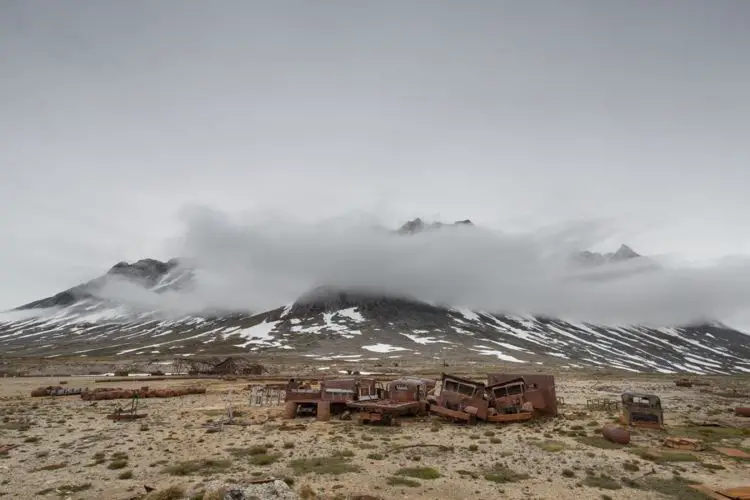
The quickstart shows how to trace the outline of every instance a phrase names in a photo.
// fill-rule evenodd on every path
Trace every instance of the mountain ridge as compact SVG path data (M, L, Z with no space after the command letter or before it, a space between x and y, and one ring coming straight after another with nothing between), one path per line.
M413 297L388 296L365 290L342 290L327 286L312 289L288 304L254 314L216 311L167 318L152 310L132 310L114 301L98 296L109 280L122 280L156 293L189 289L195 272L180 259L142 259L133 263L119 262L101 276L60 293L17 307L10 312L30 314L22 318L0 314L0 353L11 356L146 356L249 353L300 356L319 361L338 359L353 361L417 357L442 359L447 357L512 363L547 364L570 368L612 368L627 371L709 373L721 374L750 373L750 345L745 334L716 323L657 328L636 325L604 326L564 319L473 310L453 304L432 304ZM589 268L645 258L623 243L614 253L580 252L571 258ZM473 227L469 219L450 224L426 223L418 217L394 231L403 235L454 227Z

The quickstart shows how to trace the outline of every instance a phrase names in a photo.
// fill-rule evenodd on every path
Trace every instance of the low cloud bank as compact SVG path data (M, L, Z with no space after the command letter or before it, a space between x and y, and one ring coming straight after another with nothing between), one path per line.
M486 311L544 315L600 323L666 325L683 324L708 318L728 318L745 316L750 299L750 260L737 258L710 267L678 268L660 265L649 259L637 259L595 267L582 267L571 262L570 255L609 239L613 235L606 223L579 223L523 234L509 234L472 226L457 226L403 236L383 228L374 218L339 219L318 224L303 224L285 220L247 221L214 210L195 208L184 213L186 231L173 250L195 271L192 287L187 290L157 294L115 279L100 292L104 297L145 308L156 308L175 314L210 310L259 312L287 304L319 285L410 298Z

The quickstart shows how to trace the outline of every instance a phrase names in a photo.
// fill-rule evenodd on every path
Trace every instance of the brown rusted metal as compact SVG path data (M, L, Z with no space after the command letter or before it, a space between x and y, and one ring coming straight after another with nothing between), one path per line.
M745 417L750 417L750 407L737 407L734 412L736 416Z
M348 404L358 401L376 401L382 398L384 392L381 384L373 379L367 378L353 377L355 378L329 379L320 380L318 387L314 388L307 384L302 384L294 379L289 380L285 393L285 418L293 418L300 413L316 414L319 420L328 420L332 414L340 414L347 410Z
M631 393L624 393L621 395L622 405L622 413L621 420L623 424L631 426L650 428L662 429L664 425L663 416L663 411L659 397L653 394Z
M164 398L206 393L206 388L200 387L174 388L158 389L152 390L148 387L132 390L127 390L120 388L99 388L89 391L80 393L83 400L101 400L124 399L129 399L135 396L142 398Z
M384 395L385 399L377 401L353 401L348 404L349 408L357 412L357 416L360 423L380 423L388 425L395 425L395 416L414 416L426 413L430 405L427 400L428 393L434 388L435 382L427 379L409 378L392 380L387 384Z
M708 498L718 500L750 500L750 486L737 487L735 488L719 489L703 484L699 485L691 485L692 488L702 493Z
M477 419L487 420L489 405L484 383L470 380L443 373L441 379L439 393L436 398L436 403L430 405L430 412L449 420L475 424ZM467 408L471 408L471 412L466 412Z
M704 449L702 440L683 437L675 436L671 436L667 437L663 440L663 446L670 448L686 450L691 450L700 451Z
M610 424L606 424L602 429L602 436L608 441L618 444L627 445L630 441L630 432L626 429Z
M502 384L509 384L506 392L515 391L515 395L509 393L507 396L493 395L495 402L492 406L499 410L501 405L506 405L510 402L521 406L525 403L529 403L533 408L534 416L558 416L558 402L554 376L539 374L517 374L493 373L488 375L488 392L492 386L496 388ZM497 390L492 390L497 394Z

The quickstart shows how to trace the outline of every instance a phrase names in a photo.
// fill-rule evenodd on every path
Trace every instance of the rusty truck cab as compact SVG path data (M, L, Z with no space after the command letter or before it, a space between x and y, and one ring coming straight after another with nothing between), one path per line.
M626 392L621 395L622 405L622 413L621 420L623 424L640 427L654 428L659 429L663 428L663 411L659 397L652 394L632 393Z
M443 373L441 380L441 388L436 404L430 406L430 411L445 418L456 421L464 421L471 424L475 423L477 419L486 420L488 411L488 402L484 383L461 378Z

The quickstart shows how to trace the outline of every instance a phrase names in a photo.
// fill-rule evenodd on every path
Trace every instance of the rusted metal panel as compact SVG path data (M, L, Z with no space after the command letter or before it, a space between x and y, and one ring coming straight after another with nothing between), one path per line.
M484 383L470 380L443 373L441 380L441 388L440 393L437 397L437 404L430 406L430 411L447 418L472 422L477 419L487 420L489 405ZM477 409L470 414L464 410L468 407Z
M750 486L724 489L717 489L704 484L700 485L692 485L691 487L707 496L709 498L716 500L750 500Z

